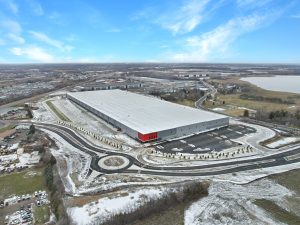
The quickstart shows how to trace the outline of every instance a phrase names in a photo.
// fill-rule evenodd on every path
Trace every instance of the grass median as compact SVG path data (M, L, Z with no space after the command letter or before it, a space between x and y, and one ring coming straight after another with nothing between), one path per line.
M46 103L53 112L57 115L59 119L67 122L72 122L69 118L56 107L53 103L54 102L48 101Z

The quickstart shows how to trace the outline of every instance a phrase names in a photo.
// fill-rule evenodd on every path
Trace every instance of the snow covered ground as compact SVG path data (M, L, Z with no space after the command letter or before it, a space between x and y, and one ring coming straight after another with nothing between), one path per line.
M16 164L16 166L28 166L33 165L39 163L41 157L38 153L38 151L35 151L33 152L29 154L30 153L25 153L18 155L19 159L19 163Z
M273 219L267 212L253 203L255 199L267 199L279 204L280 206L285 207L283 203L287 197L292 197L294 193L282 186L268 179L263 179L244 185L239 185L226 182L212 182L209 188L209 195L192 204L185 212L185 225L196 225L229 224L282 224Z
M124 173L116 174L101 174L97 172L93 171L92 173L84 183L83 185L78 188L78 194L95 194L103 192L109 192L113 190L124 188L130 186L134 187L135 186L144 186L153 185L168 184L176 182L192 180L196 178L176 177L168 177L151 175L139 174L140 173L134 174L128 174ZM96 177L100 174L101 176Z
M190 206L185 213L185 225L220 224L281 224L273 219L270 214L253 203L255 199L265 199L273 201L279 206L289 211L293 211L286 200L287 197L293 197L294 193L286 188L266 178L259 180L255 180L270 174L283 172L300 167L300 163L263 170L250 171L212 177L205 177L201 179L204 180L211 179L212 183L209 190L209 196L201 199ZM78 225L90 224L96 221L104 221L113 213L123 212L129 209L136 209L141 202L147 202L147 199L162 196L166 191L157 189L153 189L149 187L144 188L137 191L131 192L127 195L121 194L110 198L106 197L92 203L79 207L72 207L67 210L72 219L76 221ZM114 181L116 186L121 185L122 181L116 177L121 175L108 175L112 176L110 181L103 176L99 178L103 180L94 187L99 186L106 185L112 189L113 186L111 182ZM160 181L154 180L146 184L158 184ZM148 176L140 175L141 177L146 179ZM130 185L132 182L125 182L126 185ZM172 182L179 181L176 177ZM202 180L195 177L190 179ZM183 179L188 180L189 178L186 177Z
M83 206L84 207L72 207L68 209L68 213L75 224L80 225L85 225L90 224L97 221L98 224L102 222L107 220L112 214L129 211L136 209L140 206L146 203L151 199L156 199L161 197L168 192L163 188L142 188L144 189L139 189L132 192L128 192L124 191L113 197L107 197L99 199L99 200Z
M18 151L18 153L16 153L0 156L0 169L1 169L5 168L1 165L6 163L10 164L10 168L20 167L24 167L26 166L30 167L35 165L35 164L39 163L41 157L40 156L37 151L35 151L31 153L23 153L23 151L21 147Z
M138 185L168 183L194 179L201 180L211 179L212 183L209 190L209 196L202 199L191 205L185 213L185 225L216 224L281 224L276 221L264 210L260 208L253 203L255 199L267 199L276 202L280 207L288 208L284 198L293 196L292 192L282 186L271 181L265 178L261 180L253 181L272 174L300 168L300 163L296 163L288 165L222 175L198 178L199 177L169 177L134 174L117 174L103 175L97 172L93 172L87 180L87 173L90 165L91 157L74 148L54 133L46 131L55 140L60 150L52 150L52 152L57 159L61 177L68 193L72 195L79 195L85 193L99 193L99 191L104 191L111 190L117 187L121 188L125 186ZM125 190L120 194L113 197L105 197L81 207L74 207L68 208L68 213L73 220L79 225L90 224L95 221L99 222L107 220L112 214L138 208L142 204L144 204L151 199L160 197L168 193L163 189L158 189L146 187L127 194ZM139 145L125 135L101 123L99 119L88 113L83 111L72 103L64 99L58 99L53 102L60 108L60 110L64 113L75 123L89 130L111 138L115 138L128 143L134 147ZM242 142L247 143L261 150L267 150L263 154L269 154L273 152L262 147L258 143L274 136L275 132L270 129L256 125L245 124L238 121L233 121L234 124L242 124L257 129L257 133L248 135L237 140ZM38 111L36 118L43 120L50 118L49 112L44 115L44 111ZM75 171L78 176L79 184L70 178ZM186 162L178 162L177 165L183 165L187 163L199 166L199 162ZM279 146L293 140L287 139L276 144ZM152 163L153 158L143 158L150 164ZM162 158L163 163L170 162L169 159ZM257 157L250 154L248 158ZM200 164L206 164L203 160ZM273 142L273 147L277 145ZM138 149L141 155L141 149Z
M238 161L242 159L249 159L256 158L260 156L261 156L260 152L256 151L256 149L251 150L251 151L238 154L235 154L235 156L231 156L227 158L227 157L223 156L217 159L214 154L214 158L204 159L199 160L199 158L194 158L197 154L184 154L182 155L187 156L191 157L191 158L187 160L180 157L181 152L174 158L169 158L165 156L157 154L150 154L145 152L141 152L141 155L137 158L140 160L150 165L158 165L167 167L170 166L185 166L190 165L188 166L202 165L213 164L217 163L224 162ZM236 150L242 147L240 145L239 147L235 147L223 150L223 151L218 152L218 154L223 153L231 153L238 151ZM210 155L212 154L205 153L203 154L199 154L197 155L206 156Z
M76 105L67 99L57 99L52 102L73 122L73 123L87 130L105 137L110 138L116 139L122 143L125 143L131 146L138 147L142 145L136 141L125 134L117 131L116 128L108 124L100 118L94 115L77 105Z
M299 142L300 141L300 137L287 137L283 138L274 142L271 143L267 145L267 147L272 148L278 148L282 146L283 146L297 142Z
M269 176L269 175L281 173L300 168L300 162L296 163L284 165L273 167L256 169L254 170L242 171L232 174L226 174L208 177L205 178L213 180L218 181L225 181L237 184L246 184L255 180Z
M59 168L59 173L61 177L65 187L67 193L74 195L78 195L78 189L74 182L71 178L71 174L74 173L78 174L77 180L81 182L85 180L90 166L91 157L83 152L75 148L61 138L60 136L53 132L43 129L43 131L47 133L55 142L59 149L52 149L51 152L56 159L57 160L57 164Z
M214 111L221 111L221 112L226 110L223 108L218 107L211 109Z
M59 108L73 123L78 125L88 130L102 135L106 135L115 134L116 132L115 128L110 127L105 124L101 122L101 120L85 110L74 104L67 99L57 99L53 101L53 104Z
M45 102L39 102L35 105L39 108L35 110L33 110L33 119L31 120L36 121L49 122L53 122L57 119L56 118L51 112Z
M127 135L123 133L119 133L115 135L113 135L113 139L114 138L118 140L131 146L137 147L141 147L141 143L138 142L132 138Z

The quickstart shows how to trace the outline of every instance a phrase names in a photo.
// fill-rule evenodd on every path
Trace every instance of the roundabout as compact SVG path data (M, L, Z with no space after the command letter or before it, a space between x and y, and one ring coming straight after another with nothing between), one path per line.
M110 171L116 171L121 170L127 168L131 164L129 159L123 156L117 155L108 155L110 156L105 156L99 159L98 164L99 167L105 170Z

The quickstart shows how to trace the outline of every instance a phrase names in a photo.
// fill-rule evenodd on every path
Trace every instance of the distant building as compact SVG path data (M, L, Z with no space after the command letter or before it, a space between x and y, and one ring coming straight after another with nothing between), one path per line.
M74 91L89 91L104 90L108 90L119 89L124 90L131 89L135 89L143 87L143 84L139 82L133 82L121 81L107 82L100 80L102 81L91 84L87 84L83 86L76 86Z

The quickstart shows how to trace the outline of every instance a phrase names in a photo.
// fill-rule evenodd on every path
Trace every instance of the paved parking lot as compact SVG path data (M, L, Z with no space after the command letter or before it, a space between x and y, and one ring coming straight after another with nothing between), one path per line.
M162 152L173 153L180 152L196 154L199 153L204 153L212 151L219 151L239 145L231 141L231 140L242 137L244 135L256 132L254 128L249 127L240 125L231 125L228 127L202 134L196 135L178 140L166 142L156 146L156 149Z

